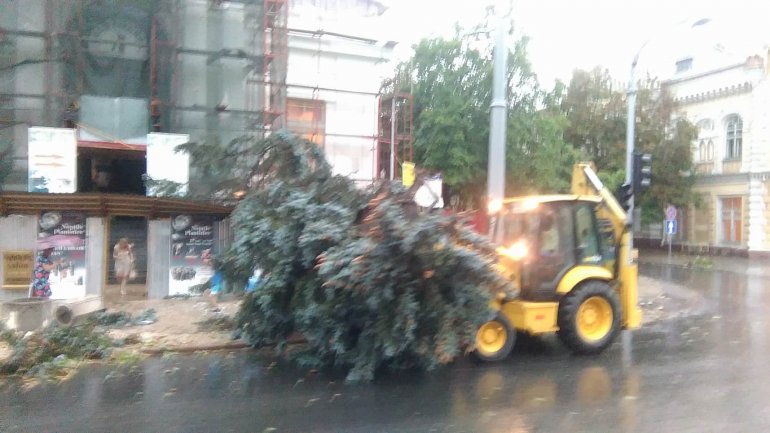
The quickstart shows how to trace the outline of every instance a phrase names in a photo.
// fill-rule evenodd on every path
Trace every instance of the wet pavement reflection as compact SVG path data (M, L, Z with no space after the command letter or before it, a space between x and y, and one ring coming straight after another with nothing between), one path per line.
M344 385L340 374L309 372L275 364L271 358L251 352L224 353L153 358L134 366L91 366L61 385L43 385L25 391L17 382L0 385L0 432L44 431L73 432L138 431L189 432L193 431L310 432L641 432L770 431L770 387L764 386L770 375L769 323L770 299L770 274L701 270L647 264L640 269L644 275L665 279L698 292L705 301L689 315L655 323L632 333L624 332L615 345L598 357L572 356L553 338L521 340L510 359L497 364L477 364L466 358L447 368L428 374L408 373L385 375L372 384Z

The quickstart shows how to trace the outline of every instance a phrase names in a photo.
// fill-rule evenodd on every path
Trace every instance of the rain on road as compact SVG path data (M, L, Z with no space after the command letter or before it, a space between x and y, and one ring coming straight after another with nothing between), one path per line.
M345 385L337 374L313 374L274 364L268 358L249 352L152 358L132 368L103 366L85 369L61 385L43 385L24 391L17 381L0 386L0 431L15 432L37 431L80 432L132 431L195 432L213 431L282 432L675 432L770 431L770 387L764 385L770 377L770 274L760 271L697 270L649 264L641 266L642 275L663 278L698 292L705 299L704 308L688 316L661 321L620 337L615 345L597 357L572 356L554 338L520 343L509 360L494 364L479 364L463 359L450 367L428 374L413 373L383 376L373 384Z

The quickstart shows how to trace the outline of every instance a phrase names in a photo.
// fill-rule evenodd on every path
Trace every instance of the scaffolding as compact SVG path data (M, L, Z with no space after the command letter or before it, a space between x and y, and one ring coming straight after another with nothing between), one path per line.
M227 141L235 135L263 135L285 125L286 77L288 54L288 0L168 0L125 2L106 0L28 0L20 3L2 0L4 12L0 24L0 139L14 140L14 132L4 131L17 125L36 126L75 126L88 123L83 105L85 96L132 99L130 108L145 107L143 114L122 107L121 115L139 116L135 123L145 123L145 131L192 133L194 139ZM89 111L100 114L100 106ZM113 133L115 140L126 138Z
M409 92L400 91L399 83L394 79L383 84L383 92L379 100L378 133L375 168L375 177L383 179L394 179L402 177L402 163L407 162L412 162L414 157L413 152L413 97Z

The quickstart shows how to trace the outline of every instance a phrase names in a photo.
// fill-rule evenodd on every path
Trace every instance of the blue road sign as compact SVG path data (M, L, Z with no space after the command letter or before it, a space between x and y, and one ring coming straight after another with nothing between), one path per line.
M673 219L671 219L665 221L665 233L668 235L672 235L677 233L677 220Z

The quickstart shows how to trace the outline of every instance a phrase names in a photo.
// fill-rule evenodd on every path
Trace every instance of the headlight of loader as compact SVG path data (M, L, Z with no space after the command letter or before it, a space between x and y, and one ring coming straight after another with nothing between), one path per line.
M498 252L512 259L517 261L522 260L528 256L529 252L528 248L527 243L521 240L514 243L508 247L502 247L498 248Z

